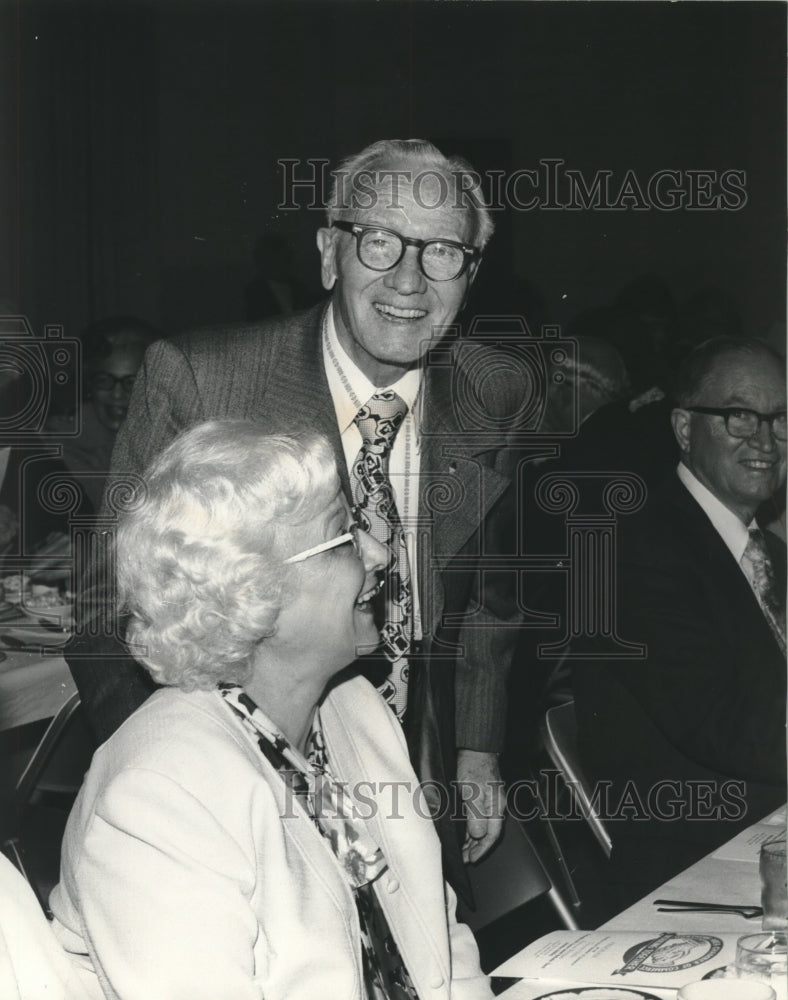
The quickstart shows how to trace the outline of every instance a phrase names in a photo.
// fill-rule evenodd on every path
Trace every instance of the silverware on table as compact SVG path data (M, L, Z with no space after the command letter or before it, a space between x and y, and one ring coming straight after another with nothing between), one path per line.
M656 899L654 903L658 908L658 912L682 912L735 913L747 919L753 919L763 915L763 910L761 906L703 902L682 900Z

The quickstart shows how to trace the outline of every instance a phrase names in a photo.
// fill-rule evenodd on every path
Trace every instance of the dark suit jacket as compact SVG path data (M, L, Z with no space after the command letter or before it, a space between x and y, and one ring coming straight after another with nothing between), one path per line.
M506 680L516 630L502 627L515 608L491 585L486 587L477 569L478 556L489 549L505 528L494 523L500 499L509 484L508 454L501 435L482 434L466 444L462 405L456 402L465 376L460 343L436 352L435 363L425 365L419 527L424 543L418 569L424 636L423 653L411 671L407 731L413 762L421 777L447 781L454 773L455 746L497 752L502 745L505 716ZM242 327L208 329L152 345L138 377L126 422L120 432L113 456L113 480L127 473L139 474L179 431L209 418L251 418L276 432L306 427L323 433L332 441L343 486L349 492L347 472L322 358L322 306L299 315ZM81 635L67 656L90 721L99 739L103 740L146 698L152 687L143 670L129 660L118 660L118 647L96 636ZM520 401L506 398L491 399L504 415L518 412ZM490 371L480 364L476 353L473 369ZM457 732L453 733L455 695Z
M623 797L630 807L608 822L614 846L613 872L634 899L781 804L786 798L786 662L745 576L702 509L674 473L648 500L643 512L620 520L618 534L618 635L623 639L647 645L646 659L579 664L573 672L581 758L592 780L613 782L608 802L612 813ZM782 593L785 589L786 546L772 535L768 538Z

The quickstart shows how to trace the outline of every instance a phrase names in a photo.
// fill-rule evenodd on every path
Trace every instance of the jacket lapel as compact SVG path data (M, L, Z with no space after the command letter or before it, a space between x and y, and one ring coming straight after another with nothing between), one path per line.
M720 595L720 607L734 607L739 609L736 629L738 636L746 638L750 655L755 655L756 648L762 651L758 655L775 652L782 658L776 639L755 595L743 572L736 564L732 554L701 507L676 476L675 483L670 482L669 496L676 510L683 537L698 564L706 567L708 579L712 580ZM779 579L784 579L784 565L778 559L775 569Z
M322 356L322 322L327 304L323 304L300 317L299 322L280 327L273 336L271 356L268 360L269 370L273 376L260 388L255 417L283 433L300 428L308 429L324 435L332 445L343 490L349 496L350 490L346 466L332 398L329 389Z

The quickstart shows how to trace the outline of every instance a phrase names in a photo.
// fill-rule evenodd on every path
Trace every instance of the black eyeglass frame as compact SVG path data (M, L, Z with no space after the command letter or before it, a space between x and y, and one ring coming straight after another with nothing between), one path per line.
M87 379L88 387L94 390L106 392L114 392L115 386L120 384L126 394L132 393L136 378L136 374L131 374L120 377L115 377L112 373L100 371L91 373ZM100 379L107 380L112 379L112 386L102 386L95 383Z
M406 237L394 230L382 226L354 223L342 220L333 221L332 226L355 236L357 258L364 267L382 274L398 266L404 256L407 247L412 246L418 248L418 264L423 275L429 280L439 282L457 280L467 271L469 265L480 260L483 252L480 248L447 239L433 238L426 240ZM361 239L365 232L380 232L396 237L401 242L401 252L394 263L382 268L374 267L364 261L361 256ZM457 248L463 252L463 263L457 274L450 278L434 278L427 274L423 265L423 254L426 247L435 243Z
M788 437L779 437L774 428L774 421L780 417L786 417L787 410L783 409L767 414L745 407L727 407L721 408L697 406L683 408L689 412L723 417L727 434L739 440L745 440L756 435L760 429L761 423L766 422L776 440L785 441ZM729 428L729 420L732 414L751 414L757 418L757 426L750 434L740 435L732 434Z

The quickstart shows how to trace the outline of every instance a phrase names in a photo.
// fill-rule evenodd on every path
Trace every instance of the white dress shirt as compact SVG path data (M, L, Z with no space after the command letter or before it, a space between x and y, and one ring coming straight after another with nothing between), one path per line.
M416 549L420 462L420 444L418 432L421 371L419 367L408 370L399 380L385 387L376 387L348 355L338 339L331 302L326 311L323 332L323 361L332 398L347 467L349 472L363 444L362 436L354 420L358 411L378 391L384 388L395 391L409 407L394 441L389 460L389 475L405 536L411 571L411 587L413 611L413 637L415 641L422 636L418 588L417 555Z
M699 481L686 465L679 463L677 473L681 481L703 510L735 559L737 564L752 586L753 583L742 560L743 555L749 541L749 529L759 527L754 518L747 526L705 486Z

